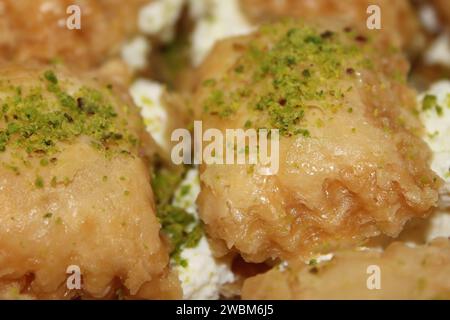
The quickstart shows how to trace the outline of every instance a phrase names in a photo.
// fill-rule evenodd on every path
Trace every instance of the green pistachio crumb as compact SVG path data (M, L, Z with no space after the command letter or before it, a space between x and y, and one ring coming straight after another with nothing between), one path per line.
M247 108L250 112L251 117L245 125L257 128L279 129L281 134L288 137L300 135L310 137L305 117L311 106L336 110L342 105L345 98L344 89L339 89L338 83L350 74L355 74L362 68L368 68L370 51L366 45L370 41L364 37L364 41L355 41L354 35L344 33L322 32L315 29L292 21L262 27L260 31L261 36L254 39L247 45L243 54L224 77L214 81L214 87L203 102L203 112L211 115L226 118L235 115L240 108ZM251 88L246 95L242 95L242 88ZM241 70L246 72L236 76Z
M155 194L155 198L157 206L157 215L162 226L163 233L167 235L172 245L171 257L174 262L179 265L184 264L181 253L184 248L191 248L196 246L200 240L203 234L202 228L198 220L184 209L171 205L172 201L175 195L174 192L182 181L183 173L179 173L171 172L166 169L158 169L152 180L152 186ZM187 194L190 190L190 186L181 186L181 193Z
M44 74L44 78L51 83L56 85L58 82L58 80L55 74L52 70L46 70Z
M38 176L39 177L36 177L35 183L35 187L39 189L42 189L44 186L44 181L42 177Z
M4 152L9 146L29 155L43 158L59 151L59 142L69 143L80 136L87 136L98 149L110 153L114 150L123 150L133 146L137 143L137 138L129 134L125 123L120 122L110 100L109 95L89 87L81 87L73 94L67 93L64 88L68 82L58 79L53 71L49 70L43 73L46 86L38 85L34 87L23 89L19 87L12 89L6 86L1 87L3 95L0 101L0 119L3 123L0 130L0 152ZM47 160L42 160L41 165L48 165Z
M422 110L424 111L431 110L431 109L436 107L437 103L437 97L433 95L426 95L423 100L422 105Z

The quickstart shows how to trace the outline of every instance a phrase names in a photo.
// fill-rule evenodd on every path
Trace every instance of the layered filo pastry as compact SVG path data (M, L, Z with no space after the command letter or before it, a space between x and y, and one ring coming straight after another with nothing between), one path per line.
M225 253L230 250L238 252L248 261L259 262L269 259L307 258L312 254L333 248L353 246L380 234L396 237L410 218L426 217L438 202L438 190L443 182L430 168L430 150L421 137L422 125L415 115L416 101L415 93L405 83L407 63L401 54L385 52L382 56L377 41L345 27L315 26L288 22L265 26L250 36L231 39L218 43L202 67L203 82L198 86L194 103L207 128L277 128L280 132L279 172L269 176L261 175L249 165L203 165L200 173L202 188L198 201L200 213L209 236Z
M136 108L126 96L111 85L101 83L89 78L75 77L61 71L7 67L1 70L0 169L0 201L2 205L0 217L0 275L1 293L7 297L12 291L33 298L112 298L118 295L143 298L175 298L181 295L180 285L176 275L169 268L168 246L160 235L160 224L156 217L147 159L152 156L152 149ZM66 283L67 268L72 265L77 266L82 274L82 290L70 290Z
M127 5L122 5L122 1L110 0L93 1L89 0L74 1L58 0L19 1L9 0L1 0L0 5L0 58L19 63L26 63L30 60L37 60L43 63L64 63L75 70L96 68L108 59L120 53L121 47L126 41L138 32L138 10L151 0L137 0L127 1Z
M27 1L0 0L0 299L450 299L450 81L450 51L446 0L397 1L335 0L130 0L49 0ZM244 134L245 147L233 146L233 162L228 164L229 140L218 142L205 131L227 139L229 129ZM189 136L188 155L174 161L177 128ZM264 148L271 163L251 162L259 157ZM218 161L204 161L209 154ZM236 163L241 155L245 163Z

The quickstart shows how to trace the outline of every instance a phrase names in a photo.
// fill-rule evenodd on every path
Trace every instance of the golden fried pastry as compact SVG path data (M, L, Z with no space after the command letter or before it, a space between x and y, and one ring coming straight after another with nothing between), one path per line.
M448 1L446 0L430 0L430 1L434 6L435 7L437 12L444 23L446 23L447 26L450 26L450 6Z
M201 80L192 103L203 122L203 131L215 127L225 134L225 129L278 129L280 134L279 145L279 170L271 175L264 175L251 164L240 165L202 164L200 173L202 189L198 199L199 210L207 232L219 255L232 251L239 252L248 262L259 262L272 258L292 259L297 258L305 259L313 253L326 251L338 247L353 246L379 234L397 236L407 221L413 217L425 217L437 203L440 180L429 168L430 152L426 144L419 138L422 128L415 114L415 93L404 84L408 65L399 54L379 55L376 44L364 36L340 27L332 28L312 27L290 21L266 26L250 36L225 40L217 45L200 70Z
M156 217L147 163L144 159L145 137L140 117L130 101L115 93L113 88L90 80L70 77L63 72L45 71L11 68L0 71L0 202L2 206L0 217L0 291L3 297L9 297L7 288L11 287L17 292L36 298L71 298L75 297L98 298L113 297L119 289L126 296L145 298L178 298L181 293L177 277L168 268L169 258L165 243L159 235L160 225ZM82 277L82 289L70 291L66 285L66 270L71 265L79 267Z
M412 248L398 242L389 246L385 252L365 251L351 251L337 253L332 260L313 265L305 265L292 268L288 267L283 271L279 268L275 268L264 274L247 279L242 290L242 299L308 299L450 299L450 243L448 239L442 238L434 241L428 245Z
M301 18L313 21L323 18L337 20L342 20L347 22L361 31L367 30L367 21L372 12L368 13L367 10L371 5L378 5L381 10L381 31L376 30L370 31L381 34L387 48L393 46L402 48L414 52L420 49L424 44L424 40L421 34L420 25L412 7L408 0L391 1L389 0L348 0L346 1L336 0L241 0L242 7L252 21L259 22L276 20L284 17Z
M125 2L118 0L81 0L77 1L63 0L40 0L30 1L0 0L0 58L19 63L33 61L45 63L60 61L77 70L97 67L111 57L118 53L124 41L130 36L137 31L137 16L140 6L149 2L149 0L133 0ZM70 5L77 5L81 10L80 29L69 29L66 24L73 11L66 12Z

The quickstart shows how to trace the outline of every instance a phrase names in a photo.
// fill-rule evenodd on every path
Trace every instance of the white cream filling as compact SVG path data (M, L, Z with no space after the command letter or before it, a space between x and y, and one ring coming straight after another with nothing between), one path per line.
M426 4L420 8L419 13L419 17L424 27L430 32L437 32L441 29L440 23L435 10L434 7L428 4Z
M441 81L432 85L428 91L421 94L418 99L419 107L422 109L424 100L427 95L436 97L437 104L438 108L434 107L428 110L421 110L420 117L426 129L426 135L424 138L430 147L433 153L432 169L443 179L445 183L444 187L440 190L440 200L439 204L440 208L430 219L430 223L426 236L426 240L430 241L438 237L450 237L450 81Z
M159 83L154 81L143 79L137 79L132 85L130 89L130 93L135 103L140 109L147 130L153 138L163 149L167 149L169 147L167 141L166 136L168 116L165 106L163 104L162 98L165 91L165 87Z
M440 204L441 207L450 207L450 81L441 81L436 83L426 92L420 95L419 100L419 107L422 108L423 102L426 96L436 97L437 104L438 108L434 107L427 110L422 110L420 114L421 119L426 129L426 135L424 138L433 152L432 169L446 182L441 191Z
M174 36L174 30L179 17L185 3L185 0L156 0L151 2L140 10L138 18L138 24L141 31L145 34L157 37L166 42L171 41Z
M437 38L425 54L424 58L426 63L431 65L434 64L442 65L450 67L450 34L448 33L444 33Z
M148 64L148 55L151 50L151 43L143 36L138 36L133 39L125 44L122 48L121 53L122 58L125 62L132 70L137 71L141 70L146 68Z
M196 25L191 40L191 61L194 66L200 65L217 41L227 37L247 34L251 32L255 29L247 20L240 8L238 0L190 0L191 15L196 21Z
M235 277L228 263L218 261L214 257L210 247L206 238L203 236L196 247L184 249L181 254L181 258L187 261L187 266L176 266L181 282L185 299L195 300L202 299L214 300L219 298L221 286L227 283L235 281ZM176 191L173 204L182 208L193 215L198 219L197 207L195 202L200 191L200 185L198 169L190 169L187 174L184 180ZM189 187L188 192L184 191L187 185Z

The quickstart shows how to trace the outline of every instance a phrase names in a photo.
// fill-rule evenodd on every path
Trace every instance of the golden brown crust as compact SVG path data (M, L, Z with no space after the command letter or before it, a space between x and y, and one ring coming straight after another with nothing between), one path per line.
M45 64L57 61L64 63L75 70L93 68L97 67L118 53L123 42L130 36L137 31L137 15L139 7L149 1L145 0L135 0L124 2L120 0L100 0L96 1L84 0L75 1L65 0L44 0L28 1L0 0L0 59L20 63L34 61ZM81 7L81 30L69 30L66 26L66 19L70 16L65 11L73 3Z
M201 165L202 189L198 199L199 210L207 231L219 255L224 254L230 250L239 252L248 262L259 262L272 258L306 258L313 252L326 251L334 247L352 246L381 233L396 236L411 217L425 217L437 203L439 180L429 168L430 152L424 142L413 133L421 133L421 125L412 112L415 107L415 94L400 80L406 73L406 62L399 56L373 56L374 47L368 53L373 66L355 69L335 83L316 79L323 86L333 83L334 92L346 92L336 109L328 107L334 96L327 101L310 102L315 107L307 110L303 124L309 131L311 137L295 136L282 136L280 140L280 171L272 176L261 176L249 165ZM228 40L218 43L200 71L203 79L215 79L216 84L211 87L199 84L193 103L203 121L203 130L216 127L223 132L229 128L243 128L247 120L258 119L259 113L251 108L266 94L266 90L273 82L269 74L262 85L252 83L253 73L259 66L244 64L244 73L236 73L235 69L243 63L241 57L254 48L255 43L267 41L266 36L273 31L265 31L251 36ZM250 92L234 104L237 113L222 117L203 111L212 94L219 91L231 95L240 88L249 88ZM343 71L355 62L351 59L340 63ZM300 63L299 70L300 75L306 66ZM268 41L267 49L276 45ZM312 72L321 73L312 67ZM224 107L231 101L225 100Z
M434 5L439 16L446 25L448 27L450 27L450 6L448 1L444 0L430 0L430 2Z
M381 8L382 26L381 33L386 40L385 44L387 48L394 46L406 49L411 52L416 52L422 48L424 44L424 40L421 31L419 22L409 1L407 0L392 1L388 0L351 0L347 1L335 0L286 0L282 1L274 0L241 0L243 9L252 20L259 23L265 21L271 21L285 17L300 18L312 21L323 18L345 21L362 31L367 31L366 22L369 16L366 9L371 5L377 5Z
M337 253L331 261L312 266L305 265L301 266L289 267L284 271L275 268L268 272L246 280L242 290L242 299L278 299L282 300L325 299L450 299L450 279L448 275L450 271L450 241L446 239L438 239L428 245L412 248L400 243L391 244L383 253L370 251L351 251ZM378 268L380 277L380 289L369 289L367 284L372 285L377 284L368 278L374 274L374 269L367 270L370 266Z
M27 153L11 141L0 154L0 200L3 205L0 216L0 277L2 296L8 298L9 287L23 294L36 298L110 298L116 296L116 290L121 289L124 296L144 298L181 298L181 289L177 278L168 267L169 261L168 248L160 236L160 225L156 217L148 167L143 157L145 145L132 143L119 146L123 151L112 146L105 149L92 146L95 140L85 133L72 137L68 130L67 137L51 142L58 148L49 156L41 156L42 152ZM122 123L128 128L118 132L133 134L137 137L143 136L143 126L137 109L124 97L94 80L70 77L63 72L56 72L58 86L67 94L74 95L81 88L90 88L117 113L110 125L120 129ZM12 94L11 88L19 88L24 104L32 110L42 104L58 105L50 89L46 90L52 78L51 74L44 77L44 70L11 69L1 71L0 101L5 102ZM82 290L69 290L66 285L66 270L71 264L80 267L82 282ZM1 133L10 127L11 117L2 115L0 126ZM89 97L78 98L78 108L84 110ZM30 125L20 112L16 120ZM77 118L67 115L70 120L61 126L68 126ZM98 123L98 131L108 125L107 121ZM100 111L92 110L91 117Z

